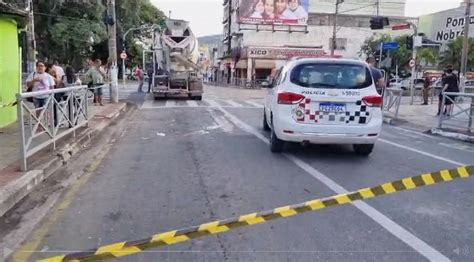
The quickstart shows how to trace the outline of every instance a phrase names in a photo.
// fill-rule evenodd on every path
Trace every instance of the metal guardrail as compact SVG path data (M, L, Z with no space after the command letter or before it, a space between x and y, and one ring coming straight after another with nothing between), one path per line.
M389 114L393 115L394 119L398 119L399 110L404 90L400 88L385 88L383 94L384 98L383 109L384 114L388 113Z
M76 137L76 130L81 127L87 126L89 117L88 110L88 90L87 86L77 86L51 90L22 93L17 94L17 110L20 135L20 140L21 170L27 171L27 159L34 154L43 149L52 145L56 150L56 144L59 139L71 133ZM41 98L44 103L41 107L33 107L30 99L36 99Z
M446 114L440 113L438 127L440 130L443 126L448 127L453 127L463 129L467 129L467 132L471 133L473 131L474 109L474 93L442 92L443 97L441 110L444 110L446 101L450 101L453 105L451 110L447 111Z

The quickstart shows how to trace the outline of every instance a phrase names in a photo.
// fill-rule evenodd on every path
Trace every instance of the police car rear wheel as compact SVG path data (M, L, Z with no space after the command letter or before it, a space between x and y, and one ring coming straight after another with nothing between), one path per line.
M356 154L364 156L367 156L371 154L373 150L374 146L374 144L355 144L354 143L353 148Z
M269 125L268 124L265 112L265 108L263 114L263 121L262 126L263 124L263 130L265 131L269 131L271 129Z
M284 145L285 142L277 137L275 133L274 128L271 129L270 142L270 149L272 153L281 153L283 149Z

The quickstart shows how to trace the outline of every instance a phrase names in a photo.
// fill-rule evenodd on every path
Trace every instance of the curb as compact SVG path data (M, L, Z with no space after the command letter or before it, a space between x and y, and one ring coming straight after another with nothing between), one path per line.
M93 128L89 128L72 143L66 144L62 149L58 150L54 157L34 170L28 171L22 176L8 184L0 190L0 218L30 193L47 178L53 174L60 168L68 163L69 159L81 151L81 149L87 147L94 137L98 136L106 127L111 125L113 119L115 119L128 109L127 105L123 104L117 111L108 114L104 116L94 117L91 121L99 120L100 122ZM105 116L106 121L102 120Z
M440 136L444 137L458 140L466 142L474 143L474 136L471 136L459 133L446 131L447 130L437 129L439 128L434 128L430 130L430 132L431 134Z

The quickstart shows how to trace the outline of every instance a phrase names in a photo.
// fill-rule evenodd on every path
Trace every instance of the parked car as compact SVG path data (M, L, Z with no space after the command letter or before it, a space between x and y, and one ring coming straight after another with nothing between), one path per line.
M272 85L268 86L268 83L261 83L265 87L269 87L265 100L263 119L263 130L271 130L270 143L271 152L282 152L285 143L289 142L321 144L352 144L355 152L362 155L369 155L372 151L381 131L382 125L382 115L381 106L383 101L382 97L378 94L369 69L365 63L356 60L323 58L307 58L289 62L278 72Z

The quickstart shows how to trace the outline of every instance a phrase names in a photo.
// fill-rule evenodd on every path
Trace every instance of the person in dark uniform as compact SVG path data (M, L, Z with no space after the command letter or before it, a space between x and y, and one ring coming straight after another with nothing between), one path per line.
M366 62L369 64L369 68L372 76L374 80L377 91L380 94L382 94L382 91L385 86L385 82L384 77L381 71L375 67L375 65L376 61L374 57L369 57Z
M444 77L444 81L442 81L443 89L442 88L442 93L445 92L451 92L455 93L459 92L459 85L458 78L453 72L452 68L448 68L446 71L446 76ZM449 116L452 113L453 109L453 101L455 100L456 96L457 95L449 95L444 100L445 107L444 110L444 114ZM441 113L441 108L439 108L438 115ZM441 93L441 98L443 97Z

